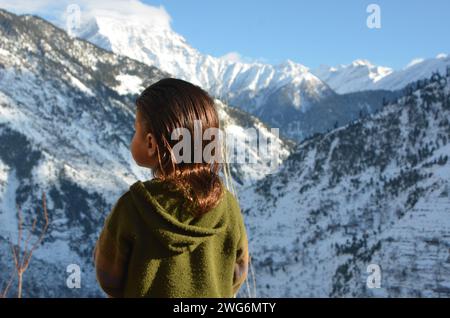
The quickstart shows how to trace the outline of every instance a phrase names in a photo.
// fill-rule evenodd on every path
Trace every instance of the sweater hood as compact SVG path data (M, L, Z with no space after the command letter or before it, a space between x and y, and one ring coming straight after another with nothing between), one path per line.
M157 179L153 179L145 182L138 181L131 186L130 190L133 202L144 224L159 241L172 252L181 253L187 251L192 251L202 243L226 229L226 213L228 201L226 197L228 192L225 187L218 204L212 210L200 217L194 217L191 211L187 211L182 208L187 199L179 193L169 189L164 181Z

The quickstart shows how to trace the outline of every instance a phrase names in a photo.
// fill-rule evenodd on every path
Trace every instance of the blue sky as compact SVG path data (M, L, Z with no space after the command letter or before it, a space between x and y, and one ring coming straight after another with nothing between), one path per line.
M287 59L315 68L321 64L333 65L340 64L347 64L356 59L367 59L376 64L400 69L416 58L431 58L440 53L450 53L449 33L450 29L450 1L446 0L348 0L342 1L330 0L153 0L140 0L146 4L158 7L162 6L170 17L172 28L185 37L190 44L201 52L216 56L222 56L232 52L239 54L244 61L258 60L273 64L280 63ZM34 13L52 20L65 9L66 3L94 3L117 7L126 5L126 0L0 0L0 6L18 13ZM378 4L381 9L381 29L369 29L366 24L367 16L366 7L372 3Z
M201 51L216 56L220 56L232 51L253 59L262 59L275 64L290 59L312 68L322 64L332 65L349 62L360 58L367 59L377 64L398 68L402 68L413 59L434 57L439 53L450 53L450 0L397 0L381 1L347 0L343 1L329 0L304 1L300 0L228 0L224 1L198 0L146 0L145 2L154 5L162 5L171 16L173 29L181 34L195 47ZM379 4L381 11L381 29L368 29L366 23L368 15L365 8L372 3Z

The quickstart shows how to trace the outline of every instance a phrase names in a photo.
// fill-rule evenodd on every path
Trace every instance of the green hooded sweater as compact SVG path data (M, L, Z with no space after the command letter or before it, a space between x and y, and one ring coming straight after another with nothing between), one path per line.
M104 291L109 295L115 297L234 297L246 277L248 266L248 245L245 227L238 202L234 196L224 187L220 201L212 210L200 217L194 217L190 211L183 210L182 206L186 199L180 193L169 190L166 183L158 178L143 182L138 181L131 186L129 190L121 196L106 219L105 224L96 246L95 259L97 278Z

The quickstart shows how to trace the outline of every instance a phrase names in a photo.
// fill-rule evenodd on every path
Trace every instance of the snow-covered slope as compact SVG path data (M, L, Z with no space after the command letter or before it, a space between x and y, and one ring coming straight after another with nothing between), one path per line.
M371 89L383 89L396 90L401 89L411 82L431 77L434 72L439 72L443 75L446 71L446 67L450 66L450 57L446 54L440 54L433 58L414 61L408 64L408 66L401 70L394 72L375 83Z
M17 236L16 204L23 206L25 226L29 227L35 214L41 211L40 202L42 190L47 193L50 227L43 244L36 252L25 279L24 297L37 296L67 297L101 295L96 283L92 267L92 250L104 218L120 195L136 180L144 180L151 177L146 169L139 168L134 162L129 151L129 144L132 138L136 95L143 87L170 75L156 68L101 49L88 42L71 38L63 31L43 20L32 16L16 16L0 9L0 268L0 283L7 282L13 262L8 240ZM231 167L237 186L247 185L271 171L252 144L245 144L244 128L253 128L261 135L274 137L266 126L256 118L242 111L236 110L216 100L225 133L238 137L238 146L245 149L256 162L252 165L246 165L244 170L237 165ZM73 263L80 265L83 275L81 289L68 289L65 284L67 276L66 266ZM271 138L280 145L280 163L289 153L292 142Z
M445 77L436 76L408 87L406 95L391 103L374 115L312 138L299 144L277 174L268 176L239 194L247 223L257 286L257 296L283 297L372 296L405 297L450 297L450 73ZM381 289L371 289L366 286L369 264L378 264L381 268Z
M446 71L447 66L450 66L450 57L446 54L438 54L435 58L425 59L416 59L409 63L404 69L396 70L387 67L377 66L366 60L357 60L348 65L341 65L334 67L322 66L317 69L312 71L316 76L329 85L332 89L341 94L360 91L371 90L389 90L393 91L402 89L410 83L423 79L431 77L432 73L438 71L442 73Z
M313 73L338 93L342 94L359 91L366 90L371 87L376 83L393 72L391 68L373 65L372 63L366 60L356 60L348 65L340 65L333 67L322 65L313 71Z

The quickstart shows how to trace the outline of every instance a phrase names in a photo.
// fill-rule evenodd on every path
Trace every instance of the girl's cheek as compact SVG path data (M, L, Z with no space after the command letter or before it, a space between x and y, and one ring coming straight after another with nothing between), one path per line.
M139 138L136 133L131 143L131 150L132 156L136 163L141 166L145 165L146 161L145 153L142 148L142 143L144 142L137 139Z
M134 135L130 145L130 150L134 160L136 161L136 155L135 157L136 151L136 135Z

